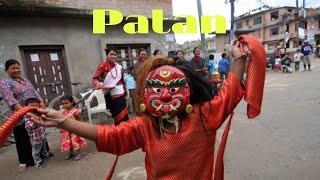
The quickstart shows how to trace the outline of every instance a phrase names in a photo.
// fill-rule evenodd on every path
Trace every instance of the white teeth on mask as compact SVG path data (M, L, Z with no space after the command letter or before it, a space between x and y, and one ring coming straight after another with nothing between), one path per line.
M161 105L155 110L157 111L161 110L163 106L163 104L159 104Z
M170 103L170 108L175 111L177 111L177 109L171 104Z

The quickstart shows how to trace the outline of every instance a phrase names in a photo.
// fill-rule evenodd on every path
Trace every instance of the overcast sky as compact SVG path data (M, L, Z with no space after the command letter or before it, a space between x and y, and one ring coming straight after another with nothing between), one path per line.
M267 5L272 7L291 6L296 6L296 0L236 0L235 7L235 16L237 16L247 12L250 10L257 8L263 5L260 1ZM225 0L201 0L202 6L203 15L222 15L226 17L228 24L230 24L230 4L225 4ZM197 16L197 0L172 0L173 6L173 11L174 15L192 15ZM183 43L184 41L191 40L199 39L200 38L199 34L194 34L190 35L176 35L176 39L178 43ZM320 7L320 0L306 0L306 7ZM302 0L299 0L299 6L302 6ZM231 25L227 26L228 28Z

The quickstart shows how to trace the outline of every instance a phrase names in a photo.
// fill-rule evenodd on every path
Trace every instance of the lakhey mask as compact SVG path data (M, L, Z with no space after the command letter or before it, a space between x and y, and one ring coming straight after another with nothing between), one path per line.
M172 123L178 114L184 111L188 113L191 113L193 109L192 105L190 105L190 91L189 86L187 82L186 76L178 69L174 67L170 66L162 66L154 70L149 73L145 82L142 94L143 94L143 100L139 107L142 112L147 112L155 117L159 117L160 121L166 120Z

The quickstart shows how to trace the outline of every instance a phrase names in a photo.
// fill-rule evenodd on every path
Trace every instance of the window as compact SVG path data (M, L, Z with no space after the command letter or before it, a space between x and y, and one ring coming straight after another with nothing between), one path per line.
M286 48L290 48L290 43L289 40L286 44Z
M308 24L306 20L303 25L303 28L306 29L308 28Z
M243 24L241 20L240 22L237 22L236 25L236 29L241 29Z
M254 21L254 25L257 25L262 23L262 17L260 16L258 17L256 17L252 20Z
M298 32L299 24L300 23L295 23L295 31Z
M286 24L286 32L289 32L290 25L288 24Z
M305 20L303 21L301 21L299 25L300 28L307 29L308 25L307 21Z
M249 26L249 20L246 20L246 26Z
M271 36L276 35L280 34L279 33L279 27L275 27L270 29L270 34Z
M279 19L279 11L274 11L276 12L272 12L271 15L271 20L275 20Z

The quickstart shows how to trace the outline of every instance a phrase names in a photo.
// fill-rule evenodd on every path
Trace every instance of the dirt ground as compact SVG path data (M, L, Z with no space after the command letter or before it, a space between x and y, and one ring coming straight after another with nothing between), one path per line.
M320 85L319 81L320 73L319 62L314 62L313 71L288 74L268 72L266 81L264 101L261 116L253 120L246 119L246 106L244 102L240 103L236 111L228 141L225 157L225 166L226 164L225 177L226 180L316 180L320 179L320 123L319 119L320 115ZM116 156L104 153L97 153L94 142L89 142L86 150L87 154L81 161L64 160L65 155L60 152L58 131L52 128L49 132L48 139L51 149L55 153L55 157L46 161L47 167L40 169L32 167L21 173L18 172L18 161L14 145L0 149L0 176L2 180L25 179L43 180L48 179L70 180L104 179L106 174L110 169ZM144 162L144 155L140 150L131 153L120 157L116 171L114 175L114 179L124 180L145 179ZM222 135L223 128L217 132Z

